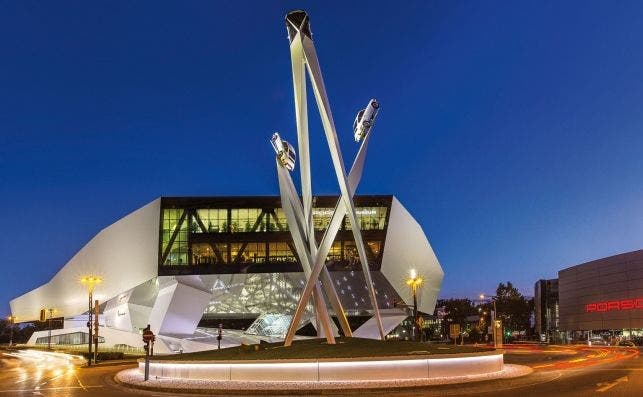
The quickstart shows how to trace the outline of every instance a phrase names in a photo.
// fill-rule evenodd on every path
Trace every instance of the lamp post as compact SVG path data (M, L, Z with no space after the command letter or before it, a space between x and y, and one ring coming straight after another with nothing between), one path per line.
M16 317L12 315L11 315L7 317L7 318L10 324L10 336L9 347L11 347L12 346L13 332L14 325Z
M409 277L406 280L406 284L411 288L413 296L413 339L417 341L417 337L420 333L418 322L417 296L417 289L421 286L423 282L423 278L417 274L416 269L411 269Z
M53 308L48 308L47 310L49 314L48 321L48 350L51 350L51 322L53 314L55 311L55 309Z
M89 300L88 311L88 320L87 324L88 330L88 351L89 355L88 362L88 366L91 366L92 346L92 338L93 334L92 329L93 297L93 293L94 287L102 282L102 278L93 275L90 275L81 277L80 283L86 286L88 293Z
M498 346L497 336L497 332L496 328L500 326L499 325L496 321L497 313L496 306L496 302L497 296L489 295L488 298L492 299L493 305L493 310L491 314L491 322L493 333L493 337L494 347L497 348ZM480 298L483 302L486 299L485 294L480 294Z

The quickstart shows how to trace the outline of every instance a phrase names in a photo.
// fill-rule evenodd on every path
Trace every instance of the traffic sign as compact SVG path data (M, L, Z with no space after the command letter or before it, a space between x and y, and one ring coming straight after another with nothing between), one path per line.
M155 340L155 336L153 332L149 329L145 329L143 332L143 342L148 343L148 342L152 342Z
M457 338L460 334L460 324L450 324L450 337L453 338Z

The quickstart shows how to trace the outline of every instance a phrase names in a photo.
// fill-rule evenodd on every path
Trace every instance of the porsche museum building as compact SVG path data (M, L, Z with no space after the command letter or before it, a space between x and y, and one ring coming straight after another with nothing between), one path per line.
M559 271L558 286L559 331L563 333L567 341L590 340L601 337L607 341L611 338L618 338L639 340L643 338L643 250L638 250L588 262Z
M57 317L64 319L64 327L52 331L52 344L85 344L88 337L86 324L88 307L87 291L78 281L84 275L97 275L103 280L94 290L94 299L99 300L99 342L106 347L141 347L141 329L149 324L153 332L158 335L155 350L160 353L211 349L215 347L217 330L207 320L225 321L226 325L222 346L283 338L305 282L304 274L296 253L279 197L255 196L251 197L163 197L153 201L102 230L74 255L49 282L11 301L11 313L22 321L38 320L41 309L55 308ZM433 312L444 273L421 227L394 196L355 196L356 213L365 246L385 332L390 332L408 316L407 310L396 307L395 302L413 303L412 294L404 282L412 267L427 280L418 293L418 309L423 312ZM360 318L353 329L354 336L375 338L379 336L349 221L345 219L328 255L326 265L349 320ZM337 196L314 196L313 219L316 239L320 241L338 200ZM28 344L48 343L48 331L40 331L33 334ZM310 305L300 326L315 326ZM244 326L233 329L236 321Z

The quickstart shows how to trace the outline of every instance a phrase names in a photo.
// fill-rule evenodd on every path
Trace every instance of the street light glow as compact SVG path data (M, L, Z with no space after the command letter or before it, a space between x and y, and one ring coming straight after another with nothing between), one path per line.
M417 339L416 330L419 335L420 329L418 322L417 297L417 289L421 286L423 282L423 278L417 274L416 269L411 269L409 273L410 277L406 279L406 284L411 288L413 299L413 319L414 317L413 326L413 339Z
M101 283L102 282L102 278L93 275L89 275L87 276L82 276L80 279L80 283L84 285L89 289L87 290L93 290L94 286Z
M419 287L421 286L423 282L423 278L422 277L417 275L416 271L413 268L410 273L410 277L406 279L406 284L411 287L414 291Z

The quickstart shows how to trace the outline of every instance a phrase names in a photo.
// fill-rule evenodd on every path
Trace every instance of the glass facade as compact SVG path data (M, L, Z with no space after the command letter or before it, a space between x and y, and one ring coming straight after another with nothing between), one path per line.
M325 230L328 226L330 222L334 209L335 208L313 208L313 221L314 229L320 231Z
M192 219L192 225L191 230L196 233L220 233L227 232L228 218L228 209L198 209Z
M286 217L280 205L280 197L242 197L238 198L163 198L161 206L159 257L159 275L249 273L278 272L295 272L302 271L288 228ZM355 198L357 216L366 246L367 256L370 268L379 268L392 196L363 196ZM328 267L334 270L360 270L359 256L353 238L349 222L346 217L327 257ZM313 218L315 237L319 243L330 222L338 197L316 197Z
M384 230L388 208L384 207L358 207L356 210L357 219L360 225L360 230ZM349 219L345 218L346 229L350 230L351 227Z
M263 213L262 209L254 208L242 208L238 209L230 209L231 214L230 231L234 233L239 232L262 232L267 230L266 223L267 225L267 218Z
M182 209L164 209L162 216L162 236L161 247L164 254L164 263L170 265L188 264L188 231L187 222L185 222L186 215L186 211Z
M84 345L89 343L89 337L88 333L82 332L73 332L75 333L70 333L51 336L51 345ZM36 344L49 344L49 337L47 336L45 337L38 337L36 340ZM98 343L104 343L105 341L104 337L98 336Z

